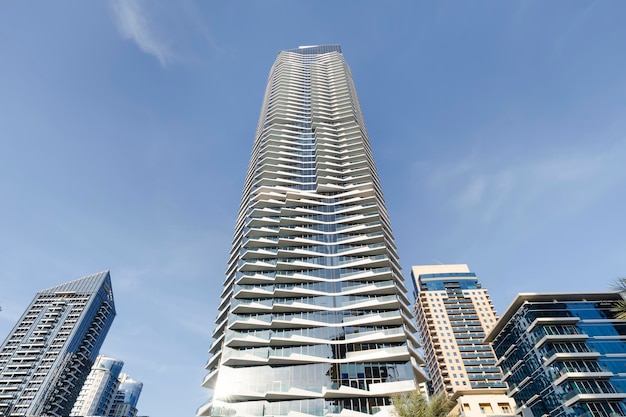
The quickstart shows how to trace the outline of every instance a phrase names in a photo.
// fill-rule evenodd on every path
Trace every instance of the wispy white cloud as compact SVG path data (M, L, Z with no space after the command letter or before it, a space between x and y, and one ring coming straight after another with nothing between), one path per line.
M204 65L203 58L222 51L209 29L208 18L203 11L192 0L182 0L165 4L161 2L153 2L145 0L111 0L114 21L121 36L134 42L140 50L155 57L163 67L182 62L191 65ZM206 55L198 53L205 50Z
M451 208L487 223L500 219L521 219L538 210L546 214L561 215L565 214L574 215L596 201L598 197L620 182L626 181L626 173L621 167L622 162L626 157L626 143L619 143L615 146L603 149L589 150L580 149L570 153L556 153L537 157L521 156L515 160L475 155L469 156L462 161L452 161L448 164L439 165L430 175L427 183L431 189L440 190Z
M160 37L153 24L149 21L148 17L139 0L113 0L112 5L117 27L123 37L131 40L144 52L157 58L161 65L164 66L172 59L173 55L172 51L168 44Z

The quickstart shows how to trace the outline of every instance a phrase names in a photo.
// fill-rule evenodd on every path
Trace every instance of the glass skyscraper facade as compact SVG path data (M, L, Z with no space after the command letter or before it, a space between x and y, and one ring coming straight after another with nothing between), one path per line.
M0 416L68 416L103 342L115 316L115 309L109 271L105 271L40 291L36 296L0 348Z
M622 299L618 292L603 293L565 293L519 294L487 336L487 341L491 342L509 387L508 394L515 399L519 407L518 412L525 417L549 416L554 417L610 417L626 415L626 321L616 320L612 308Z
M143 387L143 383L132 379L126 374L122 373L119 380L120 384L115 396L114 402L108 417L135 417L137 414L137 405Z
M391 393L413 390L426 376L422 373L410 308L382 192L351 74L338 45L304 47L280 52L271 70L244 188L218 314L204 386L211 389L211 399L197 411L204 416L331 415L346 411L368 414L389 410Z

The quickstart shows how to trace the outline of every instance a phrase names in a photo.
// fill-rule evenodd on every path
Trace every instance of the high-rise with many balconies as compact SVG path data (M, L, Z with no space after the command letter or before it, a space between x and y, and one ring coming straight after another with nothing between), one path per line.
M476 416L510 414L516 407L514 401L506 396L507 384L501 381L502 373L496 362L496 357L490 345L484 342L486 332L495 326L497 317L487 290L481 286L475 274L464 263L453 265L429 265L413 266L412 271L415 293L415 314L424 349L424 356L430 375L432 388L435 394L445 393L457 401L459 415L468 416Z
M115 309L109 272L105 271L40 291L36 296L0 348L0 416L68 416L103 342L115 316Z
M610 417L626 415L626 322L616 318L615 307L624 300L618 292L603 292L565 293L519 293L497 323L487 335L486 341L491 343L504 373L504 379L509 385L509 395L514 398L519 406L517 414L527 417Z
M79 417L86 416L108 416L114 401L119 384L118 376L119 377L124 364L121 360L111 357L99 354L86 380L74 405L70 415Z
M410 308L382 192L351 73L338 45L303 47L280 52L271 70L244 188L218 314L204 386L211 389L211 399L197 411L199 415L210 416L366 415L388 410L392 393L412 390L427 377L422 373Z

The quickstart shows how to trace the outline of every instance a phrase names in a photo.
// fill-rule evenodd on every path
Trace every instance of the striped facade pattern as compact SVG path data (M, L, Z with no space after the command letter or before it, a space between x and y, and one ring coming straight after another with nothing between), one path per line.
M411 313L380 185L351 74L338 45L307 47L281 52L271 70L245 184L212 345L204 386L211 389L212 397L197 413L210 416L310 415L367 415L389 410L391 393L411 390L424 379Z
M119 384L118 378L125 363L121 360L103 355L99 355L96 360L86 380L74 405L70 416L108 416L114 401Z
M115 309L109 271L105 271L47 289L39 292L0 348L0 416L68 416L85 381L115 316Z
M464 264L457 265L435 265L413 266L412 271L416 292L415 315L424 350L424 355L431 379L431 384L435 395L444 392L450 396L458 391L487 390L506 392L507 385L501 381L503 372L496 365L496 357L491 347L484 342L485 334L496 324L497 316L488 292L478 281L475 274Z
M614 417L626 415L626 321L616 319L614 308L624 297L617 292L581 293L519 293L492 330L487 334L486 341L491 342L509 387L508 395L515 399L519 407L515 412L526 417Z

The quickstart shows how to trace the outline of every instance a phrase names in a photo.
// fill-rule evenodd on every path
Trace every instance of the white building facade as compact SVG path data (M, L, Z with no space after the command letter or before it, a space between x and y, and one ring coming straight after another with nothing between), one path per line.
M112 406L119 384L118 378L124 363L120 360L103 355L99 355L96 360L86 380L74 405L70 416L107 416Z
M280 53L271 71L250 161L215 329L204 386L211 389L211 399L197 411L204 416L318 415L370 415L389 411L391 394L416 389L416 383L424 380L410 308L376 169L352 77L338 45L304 47Z

